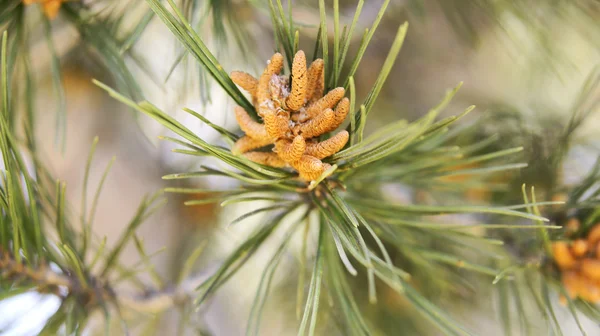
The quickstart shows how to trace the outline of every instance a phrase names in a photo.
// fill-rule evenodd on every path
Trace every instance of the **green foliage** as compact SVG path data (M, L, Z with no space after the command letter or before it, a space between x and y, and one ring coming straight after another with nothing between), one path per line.
M98 139L94 141L86 167L79 228L71 217L72 210L67 203L67 189L64 182L54 180L34 152L27 148L27 144L16 137L9 125L9 117L15 114L8 72L8 36L5 31L2 41L1 66L2 109L0 115L0 151L3 167L0 183L0 278L2 289L2 299L17 297L27 292L50 293L60 298L61 304L45 324L40 333L44 335L54 335L61 330L68 334L81 334L86 326L90 313L96 310L102 310L108 322L111 318L111 313L123 306L136 310L162 310L169 308L154 304L155 297L148 297L141 301L134 294L115 292L112 286L123 283L140 284L138 268L129 269L120 264L119 257L126 244L134 242L143 263L148 264L150 258L136 232L137 228L163 204L162 192L146 197L114 246L107 246L105 237L100 242L91 233L100 192L114 159L109 164L92 198L91 207L87 212L88 178L93 156ZM157 292L157 296L173 294L159 292L165 286L153 272L158 288L145 288L141 290Z
M554 121L547 116L539 117L525 129L523 121L504 124L524 127L519 131L509 128L502 132L498 132L500 138L508 139L512 136L517 136L516 141L530 140L530 148L546 147L541 154L530 149L526 155L534 165L515 178L538 184L546 196L565 195L565 205L549 207L529 204L535 201L536 194L532 186L529 197L523 184L522 195L530 213L543 215L549 218L552 226L561 230L540 230L538 235L531 237L513 235L506 249L507 259L502 266L504 270L494 279L494 284L505 284L494 288L498 292L500 317L506 334L511 334L516 330L523 334L532 334L534 328L543 328L554 334L563 335L565 331L558 316L559 309L552 297L555 292L564 298L564 305L583 335L588 334L582 324L582 315L593 321L598 321L600 314L597 306L580 298L571 298L566 287L561 281L561 271L555 267L550 242L574 239L566 222L575 219L581 226L575 234L586 232L599 221L598 196L600 157L580 181L571 185L566 185L562 178L569 152L576 142L581 141L580 128L593 112L598 109L597 91L599 74L597 68L590 73L580 89L567 120ZM522 114L514 110L498 116L507 119L519 118ZM557 131L550 134L539 129L537 123L547 129L549 124ZM509 236L495 234L498 238L505 239ZM535 172L543 175L534 177ZM516 310L516 314L509 313Z
M137 99L143 98L139 85L126 64L126 59L131 59L135 65L149 73L146 63L132 49L154 14L150 11L131 25L131 19L122 11L111 10L108 6L105 11L92 9L92 5L79 2L69 2L62 5L58 18L52 21L43 15L38 5L25 6L21 0L7 0L0 3L0 30L11 32L7 43L9 52L7 59L8 78L12 84L11 97L14 102L15 110L26 110L22 128L27 135L30 148L35 150L32 131L36 120L35 112L36 82L41 77L33 72L31 49L38 43L42 42L47 45L50 60L49 65L56 101L56 135L55 142L58 148L65 149L66 113L67 109L63 81L61 58L57 51L54 31L68 26L74 28L79 34L83 47L88 51L86 57L93 59L101 65L120 90L130 97ZM13 113L8 116L8 124L11 130L17 130L18 113Z
M353 108L349 128L351 132L350 146L330 158L333 168L318 180L306 185L286 170L259 165L232 154L228 149L208 143L169 115L147 101L136 103L103 84L96 82L113 97L158 121L184 139L162 138L184 146L178 153L216 158L234 170L202 166L200 171L167 175L166 179L193 178L207 176L224 176L240 181L240 188L215 192L213 197L198 202L190 201L188 205L217 202L223 205L258 200L271 200L273 205L251 211L233 223L259 213L271 213L270 220L265 222L234 251L217 272L200 289L199 305L235 273L277 227L291 220L288 215L300 207L306 213L303 218L313 214L318 218L318 236L308 293L299 327L299 334L314 334L321 306L322 283L327 281L329 290L339 306L343 323L359 334L369 334L366 324L356 319L358 306L341 277L348 276L331 270L341 263L350 275L357 275L356 263L367 273L369 301L377 302L375 279L378 279L407 299L415 308L446 334L470 334L467 330L412 287L410 272L417 269L438 269L434 276L440 277L442 267L448 275L438 281L443 284L451 279L453 271L457 267L493 276L499 271L465 260L449 248L444 252L426 246L427 241L444 246L466 248L479 244L492 247L502 242L465 232L463 224L455 226L432 222L424 217L463 213L504 215L543 222L547 220L538 215L517 211L518 207L494 207L441 204L436 206L399 204L383 193L384 187L398 183L434 189L466 189L475 185L486 185L488 176L495 172L525 167L519 163L498 165L499 161L522 150L518 148L472 156L478 150L485 148L485 144L461 147L448 145L461 131L451 131L450 127L460 116L435 121L437 115L448 103L458 88L450 92L440 103L421 119L411 123L401 120L378 131L363 139L362 133L368 116L401 48L408 25L401 25L388 57L372 89L357 111L352 77L385 10L386 2L371 29L363 40L346 79L342 79L341 72L351 35L339 35L338 6L334 1L335 34L332 60L326 32L324 3L320 1L321 23L315 55L324 58L329 88L344 82L348 85ZM251 111L251 105L235 86L219 63L172 1L167 1L174 14L158 1L147 0L155 13L217 81L236 103ZM270 1L269 6L274 25L277 44L289 63L297 48L297 35L280 1ZM252 310L248 333L259 334L260 315L279 259L297 225L293 225L265 269ZM193 111L185 110L217 130L228 141L235 140L235 136L211 123ZM395 265L388 251L391 247L406 269ZM327 257L334 245L340 259ZM457 175L469 176L464 182L448 179ZM193 189L169 188L171 192L194 192ZM359 2L356 19L363 5ZM477 168L462 168L477 163ZM469 106L463 115L474 108Z
M545 1L524 1L502 0L493 1L481 0L470 1L452 0L412 0L398 4L397 9L406 9L423 21L432 20L427 14L438 13L432 7L438 9L458 36L470 46L475 47L481 45L488 29L496 29L501 34L505 35L508 44L516 50L521 50L526 43L515 34L516 28L510 24L518 23L527 33L526 38L534 44L533 52L528 56L525 69L531 70L531 75L543 73L553 73L562 79L564 72L560 67L573 68L577 66L570 61L567 52L556 39L566 28L571 29L575 36L587 42L594 48L599 49L598 29L594 29L600 9L597 2L593 0L571 1L567 0Z
M219 52L212 52L198 31L211 19L214 36L223 43L233 38L238 48L251 55L248 32L238 23L237 4L231 1L160 0L132 1L135 6L148 6L132 25L127 11L106 7L98 12L85 3L73 2L63 4L59 23L41 20L41 29L51 57L50 69L58 103L56 131L64 132L66 103L62 87L61 60L55 49L53 30L59 24L77 29L85 46L111 75L114 88L99 81L94 82L121 103L153 119L179 137L160 137L181 146L173 152L203 159L217 159L219 166L202 161L198 170L164 175L164 180L184 180L220 176L236 182L235 186L219 190L176 186L164 189L166 193L207 194L206 198L184 202L189 206L217 203L224 207L264 202L264 206L250 209L229 223L240 226L248 217L263 216L257 227L208 275L194 273L195 265L206 245L202 243L188 256L174 282L170 283L154 271L151 257L136 229L164 203L163 192L145 197L114 245L91 234L101 191L115 158L109 162L93 196L89 198L89 176L98 139L94 140L85 168L79 215L73 215L64 182L56 181L40 159L35 141L35 75L31 72L30 31L39 27L20 0L8 0L0 4L0 27L12 33L3 35L1 59L2 112L0 116L0 150L4 166L0 182L0 300L31 292L52 293L62 302L40 334L82 334L93 311L103 311L108 334L112 321L120 322L124 334L140 320L151 333L167 309L179 309L182 331L198 308L203 306L270 240L279 238L260 278L248 318L247 335L260 335L266 304L275 289L275 275L295 239L302 241L296 296L297 335L314 335L334 328L347 335L390 334L381 317L386 313L388 295L412 308L403 308L402 315L418 314L426 323L410 321L417 333L430 332L429 325L446 335L474 335L464 319L445 308L444 299L474 304L482 290L498 293L497 310L505 333L535 334L538 321L555 335L563 332L553 297L555 293L566 295L566 306L585 335L580 319L581 312L592 320L600 320L600 310L586 301L569 298L552 261L551 241L565 239L564 220L574 213L584 232L600 219L599 198L600 159L579 185L565 187L560 173L575 138L575 133L597 105L594 95L600 82L597 70L589 76L565 126L557 134L534 134L520 128L515 133L484 129L492 122L485 118L469 124L462 118L475 108L469 105L457 116L439 118L463 83L450 91L417 121L398 120L368 134L365 130L370 118L377 114L377 100L401 51L408 29L408 23L399 25L384 63L365 97L359 97L354 80L359 66L370 65L365 53L392 2L385 0L357 46L350 46L366 1L358 0L350 24L341 23L340 1L333 0L333 26L327 23L329 9L324 0L318 2L320 20L312 55L325 61L326 89L344 86L350 100L349 120L344 126L351 135L346 148L325 160L333 166L318 179L309 183L299 180L293 171L261 165L231 153L228 147L210 142L144 98L140 86L127 65L126 58L145 71L154 82L159 82L132 48L156 15L184 47L172 69L188 55L240 106L260 120L252 104L234 84L219 60ZM279 0L269 0L265 4L252 3L269 15L273 30L275 50L284 54L289 69L299 47L302 25L294 21L293 8ZM546 172L541 190L547 197L559 191L568 193L567 203L540 201L523 186L516 201L510 192L528 176L517 172L531 168L526 161ZM232 145L240 136L187 107L184 111L218 132L226 145ZM458 28L472 34L477 30L465 24L461 3L439 3ZM534 160L522 140L531 135L541 143L556 145L543 160ZM133 244L141 260L128 268L119 262L126 245ZM474 190L494 194L488 202L467 197ZM498 15L510 5L505 1L495 1L491 15ZM125 312L152 313L152 318L129 319ZM131 294L114 289L124 283L140 289ZM24 110L22 139L17 125L19 108ZM147 271L153 284L144 284L138 276ZM522 118L519 110L494 116ZM411 194L410 200L396 196L398 189ZM396 332L406 321L393 318ZM524 10L519 3L510 8L516 13ZM476 1L472 6L485 9L483 1ZM475 288L473 281L487 284ZM413 8L422 2L411 1ZM466 214L475 224L464 220Z

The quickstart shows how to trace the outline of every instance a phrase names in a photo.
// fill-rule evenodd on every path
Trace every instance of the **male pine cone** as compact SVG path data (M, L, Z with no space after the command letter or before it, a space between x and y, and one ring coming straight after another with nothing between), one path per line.
M252 161L274 167L284 167L289 166L297 170L301 179L308 181L317 180L330 165L320 160L338 152L347 144L349 133L344 130L326 140L319 142L318 136L333 131L341 125L347 116L350 106L349 99L344 97L345 92L344 88L338 87L324 95L324 64L322 59L316 59L307 70L306 58L303 51L298 51L293 60L291 77L279 75L283 67L283 56L279 53L274 54L258 80L247 73L236 71L231 73L232 81L249 93L258 114L263 120L262 124L252 119L242 107L236 106L235 110L236 120L245 134L234 145L231 151L235 154L241 154ZM270 145L274 145L272 152L254 151Z
M42 9L44 13L49 19L53 19L57 16L61 6L62 6L62 3L68 1L66 0L22 0L22 1L25 5L29 5L35 3L39 3L42 5Z
M596 223L589 231L586 236L582 237L571 242L563 241L556 241L552 243L552 252L554 261L561 273L561 281L566 290L566 294L572 299L579 298L591 303L596 304L600 303L600 223ZM566 303L566 299L561 296L561 302ZM579 225L578 220L576 225Z

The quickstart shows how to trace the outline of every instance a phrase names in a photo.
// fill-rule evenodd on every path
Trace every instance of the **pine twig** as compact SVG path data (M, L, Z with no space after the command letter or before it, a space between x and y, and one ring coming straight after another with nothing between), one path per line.
M112 289L109 283L93 277L89 283L94 284L93 288L83 286L75 274L61 273L52 269L49 265L42 263L37 268L17 262L11 255L0 249L0 277L17 279L35 284L35 291L42 293L51 292L60 296L68 296L59 294L58 288L66 288L69 295L78 297L89 304L104 301L113 301L120 307L144 313L158 313L173 307L180 306L192 301L195 297L196 288L202 284L208 277L210 272L203 271L189 276L177 285L171 286L161 289L147 288L143 294L116 291ZM96 304L91 309L98 308Z

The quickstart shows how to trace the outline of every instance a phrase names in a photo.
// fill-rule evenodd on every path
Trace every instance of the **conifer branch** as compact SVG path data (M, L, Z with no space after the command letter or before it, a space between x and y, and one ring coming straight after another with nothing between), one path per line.
M92 275L88 276L86 283L92 285L90 286L82 283L75 273L59 272L48 264L42 262L35 266L27 265L18 262L7 252L0 248L0 278L33 285L33 290L42 293L52 293L63 298L69 296L78 298L80 302L86 303L86 308L96 309L100 307L97 303L103 301L116 303L119 307L145 313L158 313L176 307L191 303L197 295L196 289L208 278L206 271L190 275L179 284L167 286L161 289L157 288L146 288L143 292L135 293L128 291L121 291L113 289L108 282L103 281Z

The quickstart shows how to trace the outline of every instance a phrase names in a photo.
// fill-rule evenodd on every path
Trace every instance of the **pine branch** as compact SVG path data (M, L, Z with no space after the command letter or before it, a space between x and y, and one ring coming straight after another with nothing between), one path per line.
M61 274L51 270L50 266L46 264L42 264L36 269L34 269L17 261L7 252L0 248L0 268L3 279L28 280L43 288L56 287L60 286L71 289L78 287L77 280Z
M311 335L315 333L318 316L323 270L328 268L322 255L331 241L335 242L339 257L349 274L357 274L357 266L353 265L350 257L366 272L370 304L377 302L376 279L388 285L391 289L411 302L414 308L449 335L471 333L415 290L409 282L412 271L417 268L436 269L437 283L443 286L457 269L464 268L490 276L497 274L497 270L464 259L450 248L440 251L435 245L467 248L476 245L491 249L502 241L456 230L442 235L437 230L446 226L427 222L424 217L460 213L500 215L543 222L548 220L537 214L517 211L525 206L504 207L466 206L448 204L432 205L398 204L384 195L383 188L397 182L434 188L467 188L475 181L486 187L487 178L495 172L525 167L519 163L500 165L495 160L521 151L517 148L474 156L479 146L449 146L459 130L449 131L450 127L474 107L467 108L463 114L436 121L437 116L459 88L451 90L442 101L420 120L410 123L402 120L383 128L364 138L363 133L368 116L402 46L407 26L402 25L387 59L369 95L356 112L352 73L346 78L342 78L339 65L345 55L339 49L351 36L334 38L333 64L329 59L324 3L320 1L321 23L315 55L324 57L312 70L306 68L305 52L297 51L297 38L279 0L269 2L270 13L281 53L275 54L261 76L256 79L246 76L229 77L171 0L170 11L158 1L147 0L154 11L240 107L235 114L246 136L237 139L231 150L208 143L181 123L149 102L135 102L102 83L95 82L114 98L156 120L184 139L163 138L184 146L180 153L213 157L235 170L203 166L201 171L167 175L166 179L195 178L221 176L237 180L243 187L216 194L211 202L221 201L223 205L258 199L271 200L272 205L250 211L233 222L263 213L268 219L233 252L219 270L201 287L197 304L201 304L232 276L277 228L293 221L290 215L297 209L306 209L307 215L319 218L319 237L313 273L300 330ZM329 132L335 119L334 109L350 113L349 144L323 161L297 161L305 149L302 141L290 138L282 130L290 125L290 132L322 136L311 140L335 139ZM270 281L263 277L250 319L256 333L263 303ZM250 149L271 144L269 137L275 140L276 153L258 152L252 156L238 155L246 151L244 140L264 141ZM363 39L357 55L351 62L357 68L387 4L385 1L367 39ZM237 138L189 109L187 111L218 131L227 140L232 141ZM348 83L350 97L337 105L346 90L326 86ZM252 103L240 95L235 82L250 92ZM285 59L290 67L291 77L279 75ZM407 261L399 265L392 260L390 249ZM309 101L318 92L315 103L298 112L304 101ZM322 69L323 83L313 77L315 69ZM323 164L319 174L307 174L308 169ZM346 309L345 323L349 323L355 310ZM288 113L289 122L276 123ZM332 289L338 293L348 293L341 287ZM270 277L274 269L268 268L264 277ZM280 250L271 259L276 265ZM308 86L318 88L309 93L304 88ZM472 178L456 179L456 175L464 175ZM349 304L353 299L345 298L340 301ZM193 192L185 189L172 189L178 192ZM287 162L295 171L284 169ZM509 230L511 224L497 226ZM544 223L535 228L549 229Z
M598 257L600 234L598 200L599 163L580 184L568 190L567 207L556 201L537 201L535 191L523 189L524 204L502 203L467 205L469 190L504 191L512 174L497 182L496 175L524 168L521 143L509 147L495 133L474 141L477 126L457 127L458 121L475 107L469 105L462 114L438 120L439 115L461 86L449 91L439 104L412 123L402 119L367 134L366 126L406 37L408 24L400 25L386 60L364 100L358 99L354 76L390 2L385 0L352 57L348 52L364 1L359 2L349 28L341 26L339 1L333 1L333 15L328 16L325 1L319 1L319 27L314 51L299 50L300 25L293 21L293 8L286 8L281 0L269 0L268 7L278 50L261 76L228 74L197 31L204 18L196 17L197 1L184 1L181 10L174 1L145 0L150 8L129 34L119 35L125 13L91 17L86 4L74 3L62 4L59 16L78 29L86 43L95 49L116 78L117 90L95 81L114 98L152 118L180 137L161 137L183 147L177 153L218 159L222 166L200 165L200 170L166 175L165 180L219 176L235 181L239 187L223 190L210 190L210 198L185 202L190 205L219 202L224 207L258 200L269 203L240 215L231 226L254 216L264 216L256 229L217 267L194 275L190 272L203 247L191 254L177 282L168 286L151 270L156 286L146 286L137 279L138 266L127 269L118 262L126 245L133 241L141 259L139 265L152 269L151 260L135 230L160 206L160 193L146 197L114 246L93 243L91 231L98 195L87 213L87 181L92 155L87 163L82 200L81 230L76 230L69 216L65 184L54 180L35 152L33 105L27 101L26 146L32 158L21 155L22 142L15 134L16 102L9 87L18 55L28 53L23 4L14 0L0 4L0 26L16 29L18 38L8 40L5 34L2 47L2 113L0 119L0 148L5 169L0 184L0 281L10 289L3 297L20 294L25 290L54 293L61 298L61 307L43 331L51 334L64 327L66 333L78 333L84 328L91 309L103 309L109 322L109 307L121 315L122 308L151 314L203 304L280 230L285 231L262 276L249 317L248 334L259 334L261 319L275 272L301 226L304 230L302 267L312 269L305 301L302 286L298 292L299 334L315 335L329 312L335 311L348 334L366 335L377 332L363 308L381 305L382 289L395 294L446 335L473 334L452 316L431 293L461 293L474 275L493 281L500 296L500 318L507 334L514 325L513 307L518 313L520 331L529 330L523 296L535 302L550 331L562 333L550 293L562 293L565 305L581 328L579 312L600 321L598 288L580 285L599 274ZM236 117L245 135L241 136L214 123L191 109L184 110L219 133L230 148L210 143L164 111L142 99L141 92L125 63L125 55L136 59L132 47L155 14L237 104ZM590 75L572 115L547 161L551 193L564 187L558 176L576 131L593 109L585 103L599 84L597 72ZM206 10L216 17L232 9L230 1L210 1ZM414 191L416 196L403 202L388 190L400 187ZM113 288L125 279L141 286L138 292L122 292ZM60 98L60 67L58 55L53 55L54 81ZM29 101L33 96L29 64L22 61ZM47 19L43 29L52 50L52 26ZM226 38L225 25L215 20L215 32ZM168 188L167 192L196 193L195 188ZM507 3L498 0L492 7L496 16ZM307 240L315 240L310 263L307 256ZM484 224L471 224L457 216L466 214ZM26 159L34 161L35 175L28 170ZM313 54L313 65L307 66L306 54ZM311 225L318 227L316 237L309 233ZM251 101L239 90L238 85L250 93ZM333 17L333 34L326 20ZM418 199L422 191L431 199ZM302 268L300 286L306 283ZM325 297L334 305L322 304ZM469 33L473 27L461 25Z
M116 291L109 284L93 276L89 277L87 282L94 285L90 287L83 284L75 274L63 273L56 271L48 264L43 263L34 267L17 262L9 253L0 250L0 278L7 280L12 280L22 284L27 283L34 285L34 290L41 293L51 292L63 298L76 296L79 301L86 303L86 309L91 310L101 308L97 303L105 301L112 302L123 308L131 309L137 312L148 313L159 313L179 306L181 307L192 302L196 296L196 288L206 281L207 271L191 275L178 284L162 288L147 288L139 293L135 293ZM65 294L61 289L67 289Z

